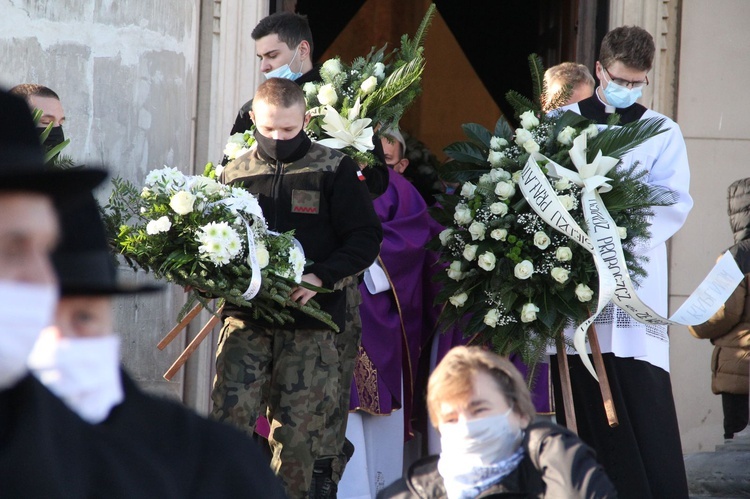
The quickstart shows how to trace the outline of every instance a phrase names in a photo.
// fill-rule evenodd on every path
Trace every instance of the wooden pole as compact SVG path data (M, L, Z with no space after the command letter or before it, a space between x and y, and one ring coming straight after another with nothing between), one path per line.
M200 344L216 325L220 320L220 315L223 307L216 311L216 314L212 315L208 321L163 376L166 380L171 381L174 376L185 363Z
M619 422L613 400L610 386L599 343L598 338L594 324L592 323L587 333L592 354L594 366L599 380L600 389L609 426L614 428L618 426Z
M560 333L556 340L559 373L567 428L577 434L577 424L573 400L567 353L567 348L564 342L564 328Z
M186 327L198 314L202 310L202 305L199 303L191 310L185 316L176 326L172 328L162 340L157 344L157 349L162 350Z

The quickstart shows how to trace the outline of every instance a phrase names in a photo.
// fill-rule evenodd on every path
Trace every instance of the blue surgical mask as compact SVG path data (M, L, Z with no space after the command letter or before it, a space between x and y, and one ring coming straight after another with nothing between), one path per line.
M627 108L634 104L642 94L642 87L629 89L612 81L608 81L607 87L603 89L605 98L609 104L617 108Z
M266 79L273 78L279 78L288 79L293 81L299 78L303 73L301 72L293 72L290 67L290 64L293 62L297 55L299 46L297 48L290 63L286 64L264 74Z

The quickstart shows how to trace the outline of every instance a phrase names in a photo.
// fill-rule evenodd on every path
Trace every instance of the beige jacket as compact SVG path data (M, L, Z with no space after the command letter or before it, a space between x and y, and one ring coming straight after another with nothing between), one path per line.
M710 339L715 346L711 360L712 378L712 393L748 394L748 386L750 382L750 292L750 273L744 279L722 307L706 322L700 325L689 327L690 333L699 338Z

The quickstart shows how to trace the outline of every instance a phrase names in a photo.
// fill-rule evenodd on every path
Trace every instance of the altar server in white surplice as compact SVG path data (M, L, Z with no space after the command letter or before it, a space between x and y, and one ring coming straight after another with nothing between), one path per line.
M679 432L669 373L669 340L666 326L648 326L637 322L617 307L610 303L595 322L620 424L613 429L608 426L599 387L576 355L570 355L571 375L579 436L596 450L597 455L622 497L656 498L687 497L688 493ZM671 189L677 196L677 202L670 206L654 208L650 239L639 251L650 260L643 266L648 274L636 289L642 301L663 317L668 316L668 294L666 241L682 227L693 204L688 188L690 175L685 144L679 127L674 121L637 103L643 88L649 83L647 74L652 66L655 49L652 36L640 27L618 27L604 36L595 72L600 82L593 96L565 108L604 125L612 113L618 113L622 124L655 117L665 118L665 132L650 139L623 158L623 165L629 166L635 162L648 171L646 182ZM565 422L557 368L553 368L559 422Z

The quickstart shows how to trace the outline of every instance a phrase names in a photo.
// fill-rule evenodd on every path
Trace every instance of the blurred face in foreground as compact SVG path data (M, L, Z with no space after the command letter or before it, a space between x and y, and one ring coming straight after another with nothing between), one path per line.
M268 138L276 140L288 140L293 138L298 135L309 119L306 115L304 105L300 104L295 104L290 107L286 107L270 104L263 100L256 99L253 103L253 109L251 116L259 133Z

